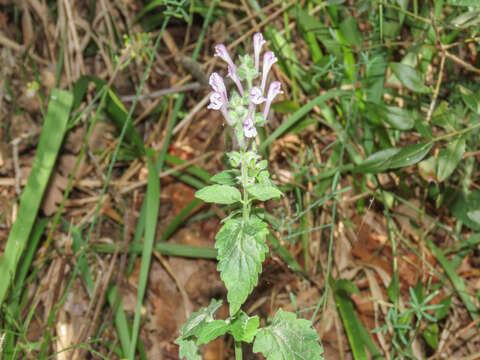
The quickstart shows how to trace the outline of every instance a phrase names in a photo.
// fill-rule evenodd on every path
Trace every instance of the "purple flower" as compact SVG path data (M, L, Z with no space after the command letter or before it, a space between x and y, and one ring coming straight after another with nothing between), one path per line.
M214 56L218 56L228 64L228 76L230 76L235 83L239 91L242 95L244 91L241 83L237 73L237 68L230 56L227 49L226 49L225 45L221 44L219 44L215 46L215 51L216 51Z
M223 60L230 66L236 70L236 67L231 58L229 54L227 49L226 49L225 45L221 44L219 44L215 46L215 51L216 51L214 56L218 56Z
M254 124L253 119L249 116L246 118L245 119L243 124L243 128L244 136L248 138L254 138L256 135L257 137L257 131Z
M260 54L262 47L266 42L263 38L263 36L261 33L257 33L253 35L254 49L254 53L255 67L258 72L259 70L259 62Z
M209 84L213 89L215 92L226 95L226 89L223 78L217 73L213 72L210 76L209 80Z
M210 103L207 107L207 109L209 109L220 110L224 104L224 102L221 94L216 92L212 92L210 96Z
M264 113L263 114L265 119L266 119L272 102L275 97L279 94L282 94L283 92L281 89L281 83L277 81L275 81L270 84L267 96L266 104L264 109Z
M219 74L215 72L210 75L209 82L210 85L214 91L210 96L210 103L206 108L217 110L227 105L228 101L227 93L223 78Z
M263 65L262 78L261 87L262 93L264 93L268 74L273 64L277 62L278 59L275 56L273 52L269 51L264 54L263 61Z
M258 105L262 103L266 100L261 90L258 86L255 86L250 89L250 100L253 104Z
M236 66L235 68L233 68L230 66L228 66L228 75L235 83L241 95L242 94L243 96L244 91L240 79L236 70Z

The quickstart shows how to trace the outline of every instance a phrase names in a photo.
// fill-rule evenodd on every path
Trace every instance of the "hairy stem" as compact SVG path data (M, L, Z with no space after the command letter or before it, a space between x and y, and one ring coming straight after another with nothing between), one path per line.
M239 341L235 341L235 360L242 360L242 343Z
M248 166L244 150L242 150L241 157L241 180L243 191L243 212L242 210L243 217L243 221L244 225L247 221L249 216L249 203L248 194L246 190L246 188L248 184Z

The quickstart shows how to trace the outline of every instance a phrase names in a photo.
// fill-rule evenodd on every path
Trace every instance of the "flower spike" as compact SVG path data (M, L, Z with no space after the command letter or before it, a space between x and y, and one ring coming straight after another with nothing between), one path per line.
M260 54L262 47L266 42L263 38L263 37L262 33L257 33L253 35L254 51L254 60L255 68L258 73L259 69L259 64Z

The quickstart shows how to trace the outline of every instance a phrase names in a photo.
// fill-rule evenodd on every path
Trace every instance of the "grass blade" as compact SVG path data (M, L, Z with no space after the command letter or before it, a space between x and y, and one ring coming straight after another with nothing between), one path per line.
M66 132L68 120L73 99L73 95L69 92L53 88L50 98L48 109L33 166L21 197L17 218L10 232L4 254L0 261L0 277L2 280L0 283L0 307L4 300L12 279L15 275L17 264L29 240L31 231L37 216L38 211L54 165Z
M146 207L145 232L138 286L136 307L133 328L128 357L131 360L135 359L135 350L140 326L141 308L142 305L147 283L155 236L157 225L160 195L160 183L155 166L151 158L147 156L148 176Z

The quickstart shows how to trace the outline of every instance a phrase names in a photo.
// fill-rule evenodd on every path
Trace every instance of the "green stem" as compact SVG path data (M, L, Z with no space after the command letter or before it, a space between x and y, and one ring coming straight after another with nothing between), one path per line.
M235 360L242 360L242 343L239 341L235 341Z
M248 194L246 190L246 188L248 184L248 165L246 159L245 152L246 151L242 150L241 155L241 179L243 191L243 202L242 200L243 210L242 212L243 216L243 221L244 225L247 221L249 216L249 203Z
M431 140L434 142L438 142L438 141L447 139L454 136L461 135L475 129L476 128L480 127L480 122L468 127L461 130L455 131L436 137Z

